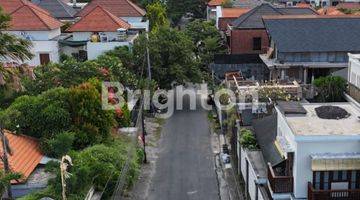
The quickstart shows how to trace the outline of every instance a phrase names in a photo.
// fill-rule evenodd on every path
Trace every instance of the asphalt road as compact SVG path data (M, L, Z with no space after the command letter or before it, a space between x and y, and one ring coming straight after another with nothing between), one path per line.
M161 150L156 166L156 170L150 188L148 200L219 200L219 194L218 185L216 177L214 160L211 148L209 126L207 119L207 112L199 107L194 111L187 109L180 111L176 111L172 117L167 120L162 130L163 138L160 144Z

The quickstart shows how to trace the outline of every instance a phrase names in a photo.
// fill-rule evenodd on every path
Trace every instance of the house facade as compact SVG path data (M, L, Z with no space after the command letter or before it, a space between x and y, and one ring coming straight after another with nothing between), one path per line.
M262 16L273 15L316 15L316 12L310 8L300 8L296 7L284 8L276 8L268 3L263 3L244 14L240 16L229 25L227 33L229 34L228 36L229 50L231 54L258 54L265 53L269 44L269 40L268 35L262 20Z
M285 102L276 106L277 120L277 135L273 144L276 148L282 159L279 163L268 163L268 185L273 199L301 199L316 200L343 199L354 200L359 198L360 194L360 153L358 148L360 140L360 123L358 119L360 112L359 107L351 103L299 104L294 104L290 105ZM347 113L341 116L335 113L335 109Z
M27 64L30 66L35 66L42 65L46 64L50 62L59 62L59 57L58 38L61 33L60 28L63 24L59 21L54 18L45 10L35 5L28 1L22 0L11 0L7 1L0 1L0 5L4 10L7 13L11 16L10 26L5 32L15 35L18 37L32 41L32 46L30 50L34 55L34 56L31 60L27 60L23 62L18 60L12 60L10 59L2 61L5 63L9 62L13 63L22 64Z
M271 39L270 46L266 54L260 55L261 58L270 70L270 79L293 79L306 84L321 76L326 76L335 73L348 67L348 52L356 53L360 51L360 41L356 37L360 32L360 18L356 16L298 16L294 17L290 16L269 16L264 18L266 29Z
M80 56L80 59L84 60L89 59L96 59L100 55L119 46L127 46L131 48L133 41L138 35L136 31L130 31L131 24L117 17L101 6L98 5L86 15L66 30L72 34L66 39L61 41L62 45L62 52L68 55Z
M111 13L115 16L125 21L131 25L132 29L135 29L143 31L148 31L149 29L149 21L145 19L146 12L141 8L140 7L129 0L94 0L89 3L81 10L78 12L76 16L81 17L79 18L84 17L90 12L97 6L101 6L102 7Z

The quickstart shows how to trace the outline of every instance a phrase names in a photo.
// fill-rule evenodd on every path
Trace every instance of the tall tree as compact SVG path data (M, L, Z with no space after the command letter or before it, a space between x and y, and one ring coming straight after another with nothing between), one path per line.
M157 1L155 2L147 5L146 8L147 13L146 15L150 22L150 30L157 30L159 27L164 26L168 26L169 24L169 22L167 18L166 8L164 4L159 1Z
M195 47L189 37L182 32L168 27L160 27L158 30L149 34L149 41L144 34L135 42L134 49L135 59L140 61L139 66L145 66L145 58L146 47L149 47L153 78L161 87L166 88L171 87L171 84L175 82L181 84L189 81L194 82L198 82L202 79L200 70L193 51Z

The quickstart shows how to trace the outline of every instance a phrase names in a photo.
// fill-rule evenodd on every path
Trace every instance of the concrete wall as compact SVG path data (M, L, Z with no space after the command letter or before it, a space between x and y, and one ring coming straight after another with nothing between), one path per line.
M265 29L251 30L238 30L234 29L236 30L231 30L230 43L230 50L231 54L253 54L266 53L266 49L269 45L269 41L268 36ZM262 44L262 50L260 51L254 51L253 48L253 38L257 38L255 37L261 37L262 39L261 46Z
M282 53L278 52L277 57L278 61L293 62L327 62L340 63L344 63L348 61L348 59L347 52L325 52L321 53L315 52L309 53L311 52L297 53Z
M100 55L106 52L107 51L114 49L115 47L122 46L127 46L131 47L131 44L128 42L102 42L96 43L88 42L87 45L87 49L88 59L90 60L95 59Z
M239 143L238 147L239 147L238 153L242 154L238 156L239 158L239 163L241 167L241 170L240 170L246 186L247 169L246 171L246 163L248 163L248 171L249 173L248 178L249 176L248 185L248 190L249 196L251 200L256 200L256 189L255 180L257 180L257 175L252 165L247 156L247 151L243 148L242 148ZM258 200L263 200L268 198L265 198L259 188L258 189Z
M48 31L4 31L7 33L13 34L19 37L24 38L26 38L23 36L30 36L29 38L32 40L36 41L37 40L41 41L54 39L54 38L59 36L61 33L60 28L59 28L57 29L56 29Z

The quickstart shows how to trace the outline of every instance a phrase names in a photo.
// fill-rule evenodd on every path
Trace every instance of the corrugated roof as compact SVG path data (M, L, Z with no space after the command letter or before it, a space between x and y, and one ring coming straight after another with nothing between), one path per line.
M61 19L72 18L76 15L77 11L67 4L61 0L32 0L33 3L42 8L50 12L53 17Z
M256 29L261 29L265 28L262 20L262 16L271 15L296 15L300 14L309 15L313 15L317 14L315 11L310 8L300 8L296 7L290 8L276 8L271 5L272 4L267 3L263 3L244 14L242 15L231 23L234 27L239 29L243 28L245 29L249 28Z
M111 32L115 32L120 28L128 29L130 28L130 24L112 14L108 11L106 10L102 7L98 5L91 11L77 22L67 29L67 31L72 32L101 32L106 31Z
M8 157L10 168L12 171L20 173L23 175L23 179L16 181L12 181L13 184L25 182L29 176L35 169L43 157L44 156L40 150L39 141L36 139L28 136L22 135L18 135L14 134L7 130L4 130L5 134L9 141L10 146L12 150L12 155L9 155ZM0 162L0 168L3 168L3 164L4 163ZM0 141L0 149L2 149L2 144Z
M140 17L145 16L146 12L138 6L135 4L128 0L92 0L88 5L77 14L77 16L84 16L86 15L97 6L99 5L116 16L119 17Z
M11 20L9 30L25 31L52 30L58 28L62 26L61 22L53 18L48 12L41 8L40 8L32 3L22 0L0 0L0 6L4 8L5 12L11 15Z
M356 52L360 51L360 38L358 37L360 34L360 16L323 16L274 16L264 17L264 23L269 34L274 41L279 52Z

